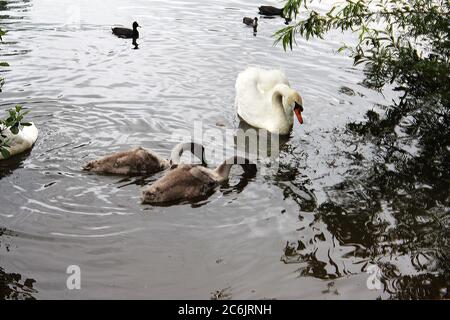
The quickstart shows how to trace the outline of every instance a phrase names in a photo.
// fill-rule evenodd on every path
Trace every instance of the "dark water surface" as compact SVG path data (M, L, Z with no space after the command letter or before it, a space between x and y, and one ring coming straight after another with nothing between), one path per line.
M29 117L41 130L38 141L31 153L0 163L0 298L179 298L208 299L212 297L297 299L302 298L337 299L349 298L448 297L448 266L445 261L448 235L448 207L424 206L420 212L393 205L387 191L369 190L362 179L353 179L352 172L363 169L377 156L371 143L356 144L344 128L349 121L361 121L366 111L391 102L390 92L383 96L358 84L363 78L361 70L353 68L350 60L333 52L345 39L341 34L332 34L324 41L299 41L296 51L286 53L273 45L272 33L284 25L281 19L261 19L257 37L242 24L242 16L256 16L259 1L129 1L62 1L36 0L32 1L0 1L0 26L9 31L0 47L0 61L7 61L12 66L0 74L6 79L0 102L1 111L19 103L32 110ZM282 146L278 168L261 161L259 174L240 189L237 177L202 203L157 207L140 205L141 186L155 180L160 174L141 180L85 174L79 170L83 163L98 156L140 145L166 156L184 133L190 133L200 124L211 164L219 164L223 151L234 149L223 138L239 126L234 107L236 75L250 65L284 69L293 87L302 94L305 108L303 126L295 125L291 138ZM136 19L142 27L138 50L134 50L131 41L115 38L110 31L112 24L127 25ZM68 290L66 268L70 265L79 265L82 273L82 290ZM367 288L369 265L380 267L381 290ZM403 190L406 195L413 196L412 190Z

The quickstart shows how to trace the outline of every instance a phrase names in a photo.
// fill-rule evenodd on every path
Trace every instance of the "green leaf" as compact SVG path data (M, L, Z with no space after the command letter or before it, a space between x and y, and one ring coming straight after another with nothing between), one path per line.
M9 67L9 64L6 62L0 62L0 67Z
M4 159L6 159L10 157L10 153L6 148L0 147L0 151Z
M19 133L19 129L18 126L14 126L10 128L10 131L15 135L17 135Z

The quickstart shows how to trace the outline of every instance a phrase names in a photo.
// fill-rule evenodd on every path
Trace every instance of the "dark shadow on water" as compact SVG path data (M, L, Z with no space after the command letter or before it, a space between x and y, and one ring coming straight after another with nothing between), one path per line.
M8 273L4 271L2 267L0 267L0 300L33 300L35 299L33 295L38 292L33 288L33 284L37 281L27 278L23 280L22 274L14 273Z
M239 177L239 181L236 183L230 183L230 180L224 183L220 186L220 190L224 195L228 195L233 193L238 194L242 192L249 183L253 181L257 173L256 168L248 170L243 170L243 172Z
M413 100L391 105L383 119L371 110L367 114L367 122L348 124L348 146L340 155L354 162L344 176L344 181L326 189L328 200L318 205L314 201L308 202L297 195L299 190L307 191L307 183L302 184L298 164L289 162L281 165L276 179L282 181L288 180L297 187L296 191L291 191L283 185L279 185L285 195L295 200L301 209L314 212L314 221L307 226L311 230L319 230L324 224L329 235L315 236L307 242L303 236L296 242L288 242L283 249L282 262L287 263L297 263L301 266L297 271L300 276L309 276L321 279L337 279L352 273L365 273L369 264L375 264L380 270L383 292L393 299L422 299L449 298L450 268L450 127L448 121L440 121L433 112L425 116L423 111L410 123L401 120L419 103L422 111L426 102ZM364 154L359 153L360 147L368 145L375 149L376 156L373 161L367 161ZM339 257L340 263L336 263L330 253L337 246L349 249ZM317 249L324 245L329 246L327 259L319 258ZM399 270L406 264L412 267L412 273L404 274ZM443 118L449 119L449 110L436 108ZM399 131L406 133L405 137L399 141L398 136ZM416 146L411 150L410 145ZM432 100L428 103L437 103Z
M0 160L0 180L8 176L13 173L15 169L21 168L23 163L30 154L32 150L29 150L25 152L7 159Z
M33 286L36 281L30 278L24 278L21 274L17 273L7 273L0 265L0 300L28 300L35 299L33 295L37 293L37 290ZM4 249L9 252L11 245L5 244L2 238L7 237L13 237L16 235L11 231L4 228L0 228L0 250Z
M314 212L317 207L317 201L314 192L310 187L310 178L304 174L304 170L306 161L306 154L302 153L296 155L295 146L289 143L281 145L280 152L280 159L277 170L274 174L274 176L270 178L270 181L280 188L283 193L284 199L290 199L294 201L298 204L300 211L309 212Z

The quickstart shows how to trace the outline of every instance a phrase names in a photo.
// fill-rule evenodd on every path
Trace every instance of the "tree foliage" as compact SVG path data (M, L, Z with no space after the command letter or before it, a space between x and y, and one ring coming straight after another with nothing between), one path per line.
M396 142L394 128L407 118L408 124L403 125L407 135L412 138L416 138L421 146L432 166L449 167L443 161L447 159L450 148L450 67L449 60L450 56L449 17L450 2L435 0L347 0L334 5L324 14L310 8L314 0L287 0L284 9L285 16L296 18L296 23L280 30L275 34L277 43L282 43L285 50L292 47L297 36L323 38L327 32L334 29L357 33L358 42L352 46L344 44L338 51L346 51L353 59L355 65L363 64L365 75L364 83L369 87L380 90L387 84L393 85L395 89L401 92L401 98L389 107L382 119L372 111L367 113L368 123L349 124L349 129L360 134L376 136L382 140Z
M287 0L284 9L285 16L295 18L296 23L275 33L276 43L281 43L285 50L293 49L297 37L312 38L323 38L330 30L339 30L354 33L357 38L355 45L344 45L337 50L345 52L352 58L355 65L362 65L365 75L364 85L379 90L390 84L400 93L399 98L387 107L383 116L373 111L366 112L367 121L348 123L347 129L356 136L348 143L357 147L372 142L377 154L374 161L364 162L362 157L354 152L342 155L356 160L359 170L348 172L348 179L329 190L330 199L319 208L318 218L325 222L344 243L363 243L361 255L375 261L383 261L387 249L391 255L408 253L419 274L415 275L402 275L393 261L378 264L384 275L383 281L397 283L397 287L391 292L391 296L406 299L448 297L448 292L443 294L440 288L450 281L450 250L448 208L450 204L450 72L449 1L425 0L347 0L333 5L331 9L324 13L310 8L315 0ZM396 221L395 225L388 227L379 224L376 219L380 212L385 214L385 205ZM415 262L418 256L426 257L423 264ZM363 230L358 240L355 230ZM426 281L434 285L422 285Z
M309 8L315 0L287 0L283 11L286 16L300 19L296 23L280 30L275 34L277 43L282 43L284 49L292 49L297 36L302 36L308 39L312 37L323 38L326 33L333 29L356 32L359 40L355 46L343 45L338 51L347 50L354 61L355 65L365 63L369 83L372 87L380 89L387 83L397 82L403 89L411 83L419 90L425 88L428 93L428 89L438 90L442 93L448 92L448 83L450 48L449 37L449 2L432 0L349 0L335 4L327 13L321 13ZM416 87L417 81L424 81L423 73L431 79L420 88ZM298 17L305 12L306 18ZM445 86L436 86L436 84L445 84Z

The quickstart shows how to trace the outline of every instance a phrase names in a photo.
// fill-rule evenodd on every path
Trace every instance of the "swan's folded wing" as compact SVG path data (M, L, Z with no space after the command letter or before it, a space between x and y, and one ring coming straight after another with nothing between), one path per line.
M258 83L258 89L262 92L267 92L273 89L276 85L281 84L285 84L289 86L290 86L287 78L284 72L280 70L267 70L261 69L259 72L257 83Z
M261 111L265 104L263 92L258 89L258 83L259 73L256 68L249 68L238 75L236 82L236 99L237 111L240 117L249 123L249 120L258 115Z

